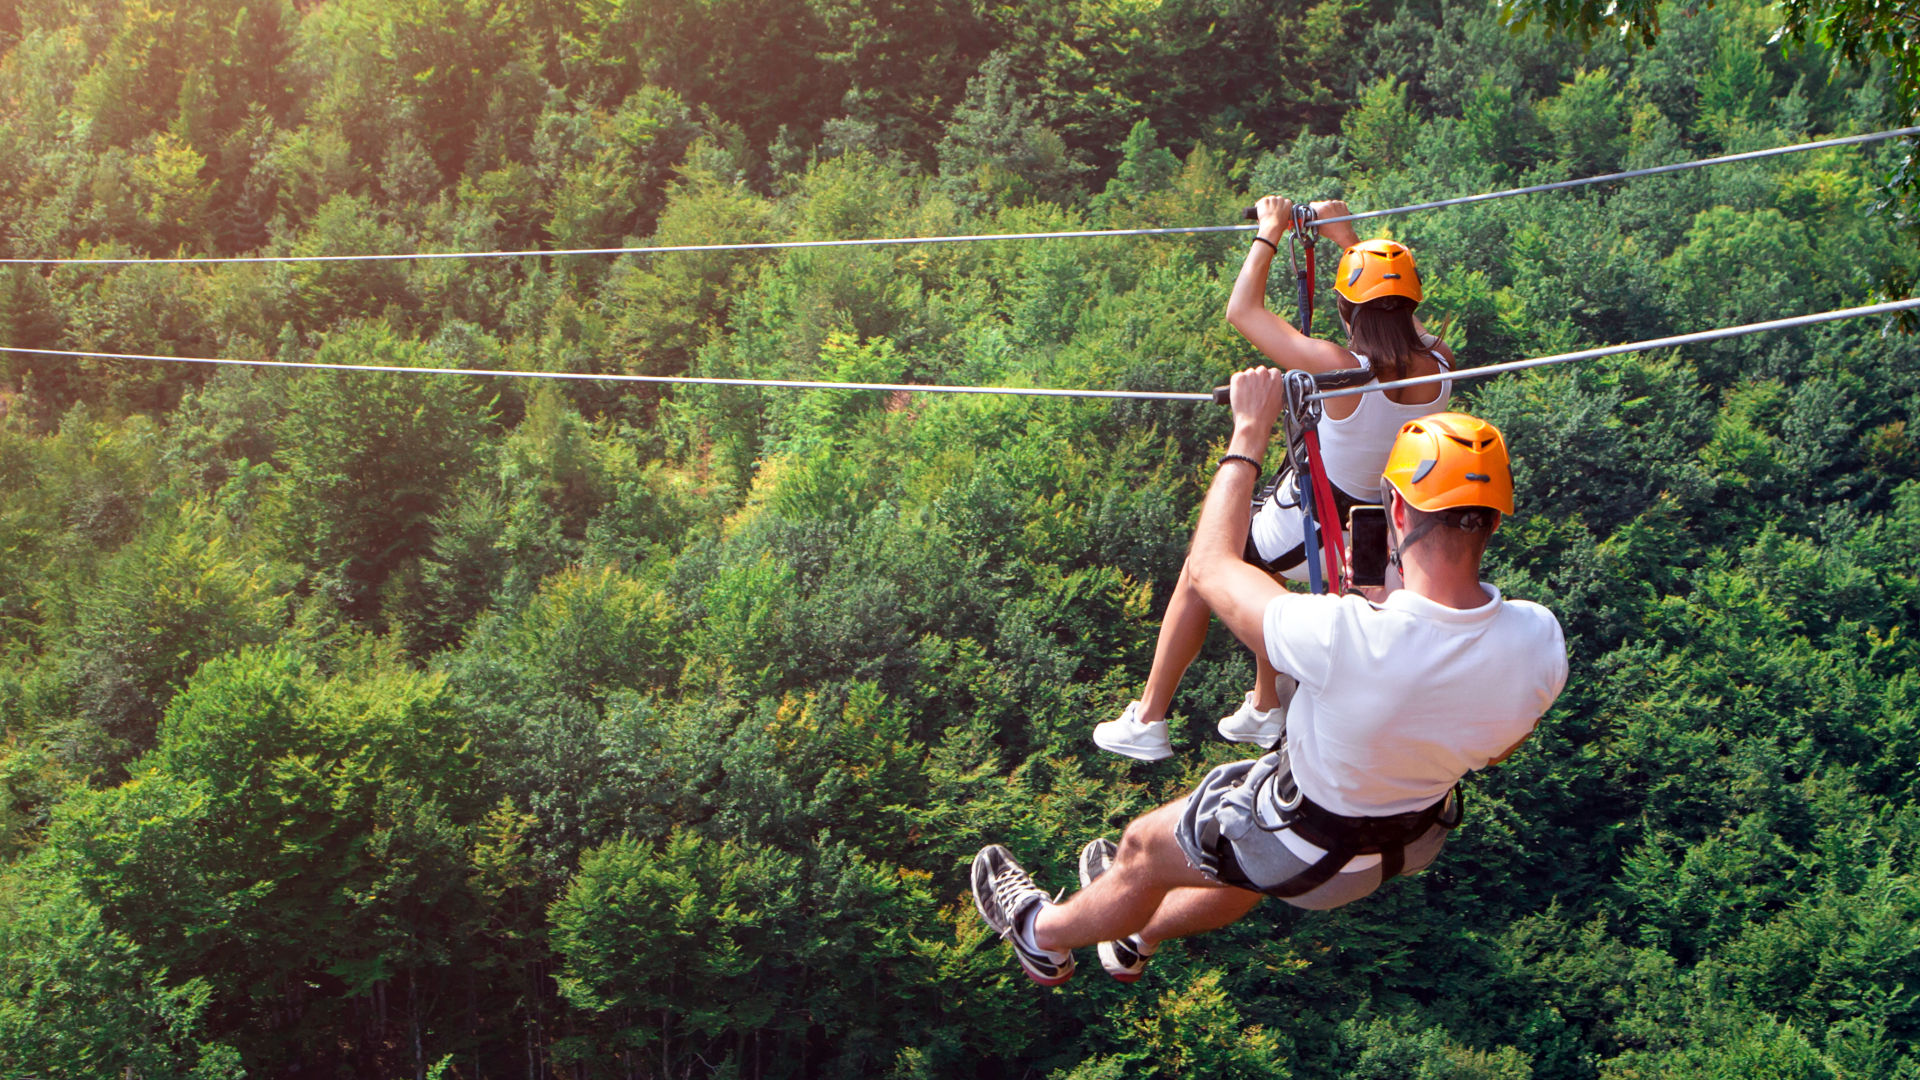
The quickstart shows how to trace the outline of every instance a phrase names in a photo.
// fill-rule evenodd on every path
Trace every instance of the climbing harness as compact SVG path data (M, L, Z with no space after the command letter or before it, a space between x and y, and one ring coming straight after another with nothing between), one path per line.
M1324 468L1317 428L1323 413L1318 396L1325 391L1363 385L1372 379L1370 368L1361 367L1317 374L1296 370L1286 372L1283 385L1286 404L1281 416L1286 439L1285 466L1255 497L1256 508L1269 499L1292 498L1277 505L1298 509L1302 517L1304 547L1309 586L1312 593L1345 592L1351 581L1345 559L1339 500ZM1229 403L1230 387L1215 389L1212 399L1221 404ZM1319 548L1322 558L1314 558L1315 548Z
M1283 737L1268 759L1263 759L1245 781L1257 786L1252 811L1255 826L1271 834L1289 830L1325 853L1296 876L1276 885L1261 887L1261 892L1284 899L1304 895L1329 881L1356 856L1378 854L1382 884L1404 870L1406 846L1419 840L1436 826L1451 831L1463 818L1464 788L1458 783L1443 798L1420 810L1393 815L1360 817L1337 814L1307 799L1292 775L1289 750ZM1219 844L1217 850L1225 876L1245 877L1233 857L1231 845Z
M1298 319L1302 333L1311 337L1312 315L1315 299L1317 233L1315 231L1318 218L1310 203L1293 205L1291 213L1288 254L1289 266L1295 278ZM1249 207L1242 214L1248 220L1258 220L1258 207Z

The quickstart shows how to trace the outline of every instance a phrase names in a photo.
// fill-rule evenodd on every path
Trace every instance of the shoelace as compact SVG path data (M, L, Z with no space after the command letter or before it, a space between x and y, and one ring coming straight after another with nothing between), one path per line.
M1014 902L1026 893L1044 894L1033 884L1029 876L1021 868L1009 866L995 874L993 889L996 903L1007 920L1007 928L1001 936L1010 938L1014 931Z

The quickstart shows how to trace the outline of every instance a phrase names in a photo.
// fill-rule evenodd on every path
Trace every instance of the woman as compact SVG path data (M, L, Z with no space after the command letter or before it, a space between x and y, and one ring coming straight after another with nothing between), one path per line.
M1257 206L1259 227L1230 297L1227 320L1274 365L1315 374L1367 366L1375 377L1366 385L1450 371L1453 353L1425 329L1413 312L1423 296L1419 278L1408 249L1390 239L1361 242L1350 221L1318 226L1318 233L1344 249L1336 275L1337 307L1350 344L1346 347L1307 336L1270 311L1264 305L1269 269L1294 218L1291 200L1268 195ZM1318 429L1323 463L1334 489L1336 515L1343 520L1351 505L1377 503L1379 481L1393 442L1403 422L1447 409L1451 382L1327 399ZM1095 726L1094 741L1104 749L1141 760L1162 760L1172 753L1164 717L1181 676L1202 647L1211 612L1199 598L1184 567L1165 614L1150 675L1142 695L1116 719ZM1252 517L1246 557L1249 561L1289 580L1306 581L1304 532L1290 473ZM1284 729L1284 708L1293 686L1276 687L1276 675L1264 656L1256 655L1258 680L1237 711L1217 724L1221 735L1230 741L1272 745ZM1342 217L1351 213L1342 201L1312 203L1317 218Z

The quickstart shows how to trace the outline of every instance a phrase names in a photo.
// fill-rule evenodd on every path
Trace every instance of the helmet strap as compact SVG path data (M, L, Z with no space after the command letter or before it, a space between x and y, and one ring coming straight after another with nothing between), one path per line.
M1486 519L1480 515L1491 514L1497 519L1497 512L1486 508L1466 508L1465 514L1458 510L1434 511L1425 511L1421 520L1390 545L1389 560L1396 571L1402 571L1401 554L1424 538L1436 528L1444 526L1471 532L1486 527ZM1395 494L1405 502L1405 498L1396 491ZM1415 509L1408 503L1408 510Z
M1403 536L1398 536L1390 547L1389 560L1395 570L1404 573L1401 560L1402 554L1428 535L1440 522L1436 516L1430 514L1416 524Z

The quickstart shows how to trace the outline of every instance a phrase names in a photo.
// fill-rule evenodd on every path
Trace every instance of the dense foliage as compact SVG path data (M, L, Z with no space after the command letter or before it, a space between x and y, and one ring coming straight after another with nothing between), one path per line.
M1059 993L1032 988L971 912L962 868L984 840L1008 843L1051 888L1070 883L1074 851L1238 751L1205 738L1251 677L1245 652L1215 640L1182 687L1173 762L1142 767L1095 752L1087 733L1137 691L1224 417L1190 406L310 373L0 355L0 1074L43 1076L1391 1077L1571 1080L1920 1077L1920 463L1913 437L1920 346L1857 321L1490 381L1465 402L1502 425L1519 456L1521 511L1496 541L1494 580L1559 612L1575 654L1569 692L1519 756L1473 783L1468 822L1434 870L1333 914L1267 907L1229 931L1165 948L1132 989L1089 971ZM0 248L7 254L327 253L660 243L1231 222L1253 192L1344 197L1368 207L1883 126L1896 106L1883 78L1767 47L1769 14L1744 2L1667 12L1653 44L1558 42L1469 0L975 4L936 0L609 3L605 0L9 0L0 14ZM1221 317L1242 240L1211 237L619 258L0 270L0 345L420 366L1199 390L1254 358ZM1844 305L1920 258L1870 206L1898 148L1830 152L1392 220L1427 268L1432 320L1471 364Z

